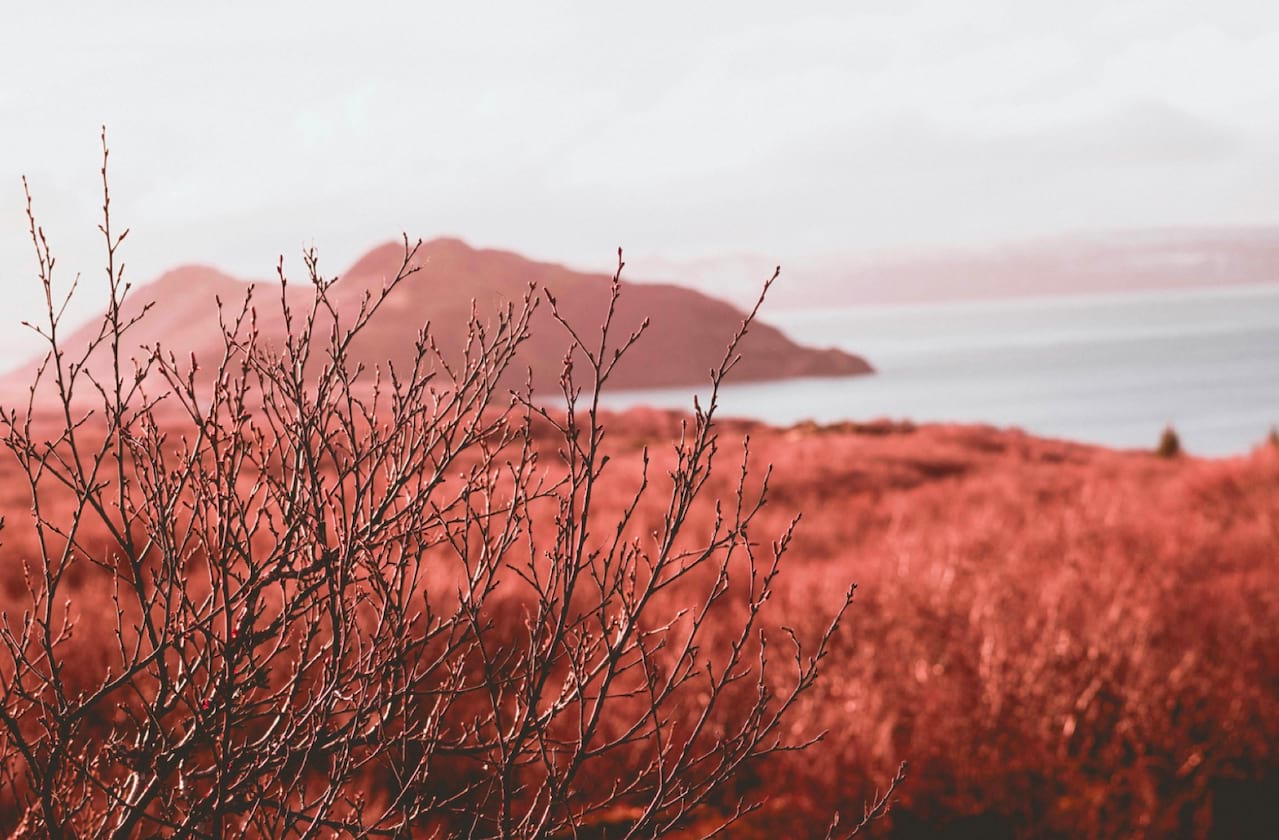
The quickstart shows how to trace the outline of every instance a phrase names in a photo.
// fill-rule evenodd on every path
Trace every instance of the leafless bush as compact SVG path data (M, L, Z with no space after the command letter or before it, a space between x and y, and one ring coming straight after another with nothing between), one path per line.
M3 441L30 485L32 548L24 562L26 596L0 622L1 781L23 831L62 837L395 836L445 834L490 837L578 836L610 825L611 836L656 836L691 823L712 834L755 806L751 799L722 803L724 786L748 763L813 742L781 724L816 678L829 639L852 600L851 588L834 605L825 632L805 643L790 633L776 656L763 614L792 534L762 544L750 528L768 492L743 451L735 496L717 501L702 493L717 457L716 394L756 313L746 317L679 441L677 465L666 477L633 476L633 501L618 521L601 521L593 505L608 459L598 399L615 363L639 335L611 335L612 308L594 339L556 315L568 335L561 401L539 402L506 386L536 305L557 306L533 290L489 320L473 314L465 349L440 349L423 330L410 368L365 370L350 361L348 349L386 299L417 270L408 239L400 272L355 313L338 311L313 253L305 255L311 305L298 309L281 268L279 306L288 335L269 335L258 326L259 302L219 303L225 351L219 359L180 358L164 347L130 348L130 330L147 312L130 310L109 203L103 140L103 225L110 292L107 312L88 348L67 347L50 246L27 205L49 319L37 328L50 349L23 408L4 411ZM641 498L667 493L661 523L643 533L633 518ZM689 528L691 512L713 505L713 527Z

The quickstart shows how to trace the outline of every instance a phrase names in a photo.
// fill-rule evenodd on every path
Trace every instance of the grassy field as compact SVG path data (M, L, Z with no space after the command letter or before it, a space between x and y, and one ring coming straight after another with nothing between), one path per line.
M857 599L817 693L809 698L807 725L829 731L825 741L786 765L765 770L752 782L774 797L755 821L759 836L806 836L819 816L834 810L855 815L903 759L912 765L893 814L874 829L885 836L1242 836L1279 827L1279 451L1264 443L1248 456L1216 461L1107 450L986 428L881 424L750 430L755 458L776 464L770 510L778 529L793 510L803 511L779 616L799 627L850 578L858 583ZM637 439L660 440L672 434L672 418L636 411L622 425Z
M858 585L856 600L825 664L824 675L793 720L795 737L827 731L821 744L750 768L714 806L728 808L736 795L768 799L731 832L744 837L821 836L834 811L848 824L905 759L911 767L889 816L870 827L872 836L1243 836L1279 824L1279 449L1265 442L1247 456L1216 461L1107 450L981 427L882 423L779 429L729 421L721 424L722 459L707 491L728 499L737 480L732 443L750 434L752 465L774 464L769 503L754 525L754 535L781 534L795 512L803 514L768 621L812 638L850 581ZM680 416L638 409L607 420L612 458L598 501L605 521L629 500L644 445L651 447L652 476L663 476ZM21 612L29 496L6 460L3 487L5 609ZM71 606L79 621L74 653L90 668L105 652L111 615L102 589L86 577ZM662 514L655 499L635 517L639 531ZM710 528L709 506L689 526Z

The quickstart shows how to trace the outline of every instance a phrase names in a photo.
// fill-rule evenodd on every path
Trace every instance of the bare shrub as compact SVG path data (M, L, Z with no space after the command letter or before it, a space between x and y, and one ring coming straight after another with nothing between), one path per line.
M310 306L297 308L281 264L279 301L220 302L222 358L182 358L163 347L130 349L131 312L111 212L103 137L103 226L110 291L107 311L89 347L67 347L50 246L27 206L49 318L37 328L49 347L24 407L3 412L3 443L27 483L31 516L15 516L27 545L21 593L0 620L0 782L14 822L35 833L66 837L401 836L549 837L610 829L610 837L656 836L693 822L708 834L739 819L756 801L723 798L734 775L771 754L803 748L818 738L787 719L813 683L853 592L842 592L815 634L771 633L765 615L794 526L763 543L751 527L769 489L743 449L733 493L710 499L704 491L719 458L715 396L756 313L748 314L712 376L711 399L686 420L667 476L634 475L621 515L603 521L595 507L609 459L598 401L615 363L639 337L611 334L612 309L594 338L560 318L569 346L557 407L506 387L535 307L543 304L534 288L489 321L473 313L465 349L440 349L423 329L410 367L364 370L350 363L348 349L386 299L417 270L408 239L400 272L353 313L337 310L313 252L305 256ZM271 337L258 329L258 306L279 306L288 335ZM664 493L661 519L638 526L635 510ZM710 508L709 528L688 526Z

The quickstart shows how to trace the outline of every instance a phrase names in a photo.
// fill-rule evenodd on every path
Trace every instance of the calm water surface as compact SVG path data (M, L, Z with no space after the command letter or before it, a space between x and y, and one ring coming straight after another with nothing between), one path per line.
M1279 287L1240 287L1224 289L765 313L764 318L808 345L840 347L867 357L879 372L869 377L807 379L726 387L722 392L722 412L786 425L809 418L822 422L890 417L927 421L979 422L1118 447L1152 447L1164 425L1174 424L1187 450L1204 456L1243 453L1260 443L1279 418ZM605 400L614 409L644 404L682 409L691 405L691 388L614 393Z

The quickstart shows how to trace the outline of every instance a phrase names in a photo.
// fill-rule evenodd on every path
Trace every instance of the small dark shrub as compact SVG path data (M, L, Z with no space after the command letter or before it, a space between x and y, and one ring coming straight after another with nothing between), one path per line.
M1173 427L1169 424L1162 432L1158 443L1155 450L1156 455L1163 458L1172 458L1181 454L1182 448L1179 436Z

